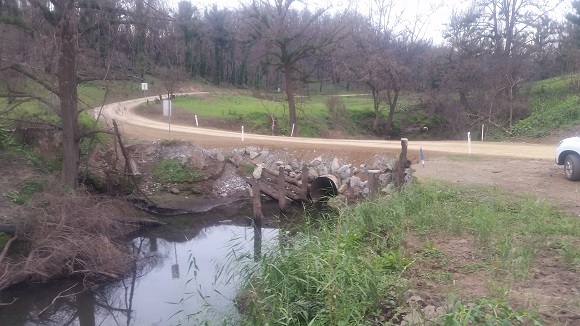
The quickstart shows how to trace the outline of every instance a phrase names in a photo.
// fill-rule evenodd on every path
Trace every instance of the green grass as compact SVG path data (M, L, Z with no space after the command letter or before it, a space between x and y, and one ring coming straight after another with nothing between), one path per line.
M317 228L307 228L288 244L265 254L256 266L243 269L251 271L237 301L244 311L244 324L309 325L347 325L364 324L378 314L387 315L402 304L403 294L410 286L405 271L422 261L438 267L421 277L431 282L447 285L453 284L453 275L445 269L450 260L427 239L467 237L475 239L484 262L465 266L466 272L493 271L497 278L490 281L503 290L516 280L529 278L529 273L538 252L548 252L566 263L568 268L577 270L580 249L577 244L580 237L580 219L558 212L550 206L526 197L519 198L492 188L454 186L446 183L436 184L413 184L399 194L346 208L337 216L316 222ZM498 292L498 297L487 297L468 303L455 302L438 323L451 325L467 321L510 322L517 325L535 321L534 311L515 311ZM403 256L405 239L409 233L425 240L425 247L417 254L407 257Z
M35 177L26 180L20 184L17 190L13 190L3 194L2 195L7 198L12 202L18 205L23 205L27 204L30 198L36 193L40 192L44 190L46 186L46 180L40 177Z
M567 76L557 77L531 84L528 88L523 90L529 97L529 103L532 108L532 112L530 116L517 122L514 126L514 132L515 136L543 137L560 128L564 128L580 124L580 97L577 95L579 75L569 75Z
M185 109L195 114L201 115L221 117L238 117L248 114L257 112L261 113L266 112L270 112L276 115L287 114L287 102L283 101L286 97L281 94L275 94L276 100L264 100L250 95L240 94L215 94L210 94L183 96L177 97L173 102L174 107ZM296 106L298 114L302 113L309 116L314 115L323 115L327 114L326 105L327 96L321 96L319 95L306 98L296 97ZM341 97L347 108L352 111L372 110L372 98L369 96L348 96L346 97Z
M204 175L203 172L194 167L189 165L183 164L175 160L165 159L156 164L156 165L153 169L153 176L154 180L158 182L169 183L189 183L198 181L202 179Z

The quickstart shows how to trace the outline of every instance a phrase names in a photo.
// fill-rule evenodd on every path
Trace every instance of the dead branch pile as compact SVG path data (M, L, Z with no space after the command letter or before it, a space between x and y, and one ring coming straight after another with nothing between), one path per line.
M45 282L51 279L65 277L80 277L86 281L95 282L122 276L130 270L132 258L123 241L126 235L136 230L140 225L127 220L126 216L135 216L136 212L128 205L120 201L95 197L81 191L71 192L52 185L50 193L45 192L34 197L28 206L22 209L19 217L29 231L25 234L16 234L15 238L23 240L27 247L21 255L6 256L4 251L0 258L0 290L13 284L25 281L36 282Z

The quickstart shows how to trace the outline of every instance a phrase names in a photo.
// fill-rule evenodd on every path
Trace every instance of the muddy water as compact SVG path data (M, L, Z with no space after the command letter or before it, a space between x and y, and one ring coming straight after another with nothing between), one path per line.
M77 325L82 326L105 325L197 325L205 321L219 322L226 321L233 325L238 317L233 301L240 284L239 274L228 272L234 270L226 264L233 261L250 262L262 251L277 244L278 224L275 220L264 220L260 233L254 226L251 220L243 216L236 216L224 219L213 215L173 217L167 226L155 229L136 238L129 244L135 256L139 258L132 273L122 280L97 287L89 291L82 291L78 281L67 280L46 285L29 285L12 288L0 293L2 302L9 302L16 299L11 305L0 307L0 325Z

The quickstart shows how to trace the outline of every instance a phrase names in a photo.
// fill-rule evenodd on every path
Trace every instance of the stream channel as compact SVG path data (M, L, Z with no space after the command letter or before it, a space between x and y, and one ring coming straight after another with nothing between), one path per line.
M66 280L44 284L17 285L0 292L0 300L5 303L15 300L12 304L0 307L0 326L30 325L125 326L182 325L199 325L206 321L210 325L226 323L235 325L239 316L233 302L242 281L236 271L236 264L251 264L261 252L277 246L279 233L286 229L285 224L298 219L291 214L278 218L277 204L263 204L264 217L261 227L261 236L255 237L255 227L251 218L251 207L244 205L228 212L216 211L202 214L182 215L159 219L168 224L141 233L128 244L137 259L136 266L128 276L121 280L101 285L88 291L82 291L78 280ZM303 214L296 208L294 215Z

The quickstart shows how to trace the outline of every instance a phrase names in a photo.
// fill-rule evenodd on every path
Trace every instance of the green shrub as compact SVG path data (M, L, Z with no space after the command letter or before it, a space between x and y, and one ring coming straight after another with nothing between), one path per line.
M169 160L165 159L160 162L154 167L153 172L153 177L157 182L168 183L187 183L196 182L202 179L204 176L203 172L198 169L194 167L189 165L183 164L175 160Z
M438 320L440 325L542 325L537 317L526 311L520 311L512 309L504 300L498 299L480 298L472 304L464 304L459 302L452 303L450 310Z

